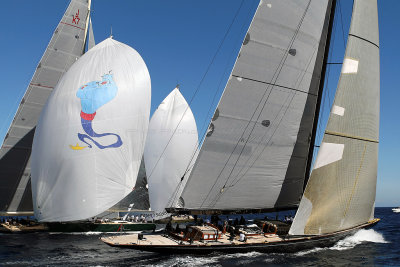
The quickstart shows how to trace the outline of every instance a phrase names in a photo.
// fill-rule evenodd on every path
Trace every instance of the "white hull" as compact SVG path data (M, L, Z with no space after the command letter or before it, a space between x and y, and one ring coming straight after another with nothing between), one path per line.
M398 208L393 208L392 211L396 213L400 213L400 207Z

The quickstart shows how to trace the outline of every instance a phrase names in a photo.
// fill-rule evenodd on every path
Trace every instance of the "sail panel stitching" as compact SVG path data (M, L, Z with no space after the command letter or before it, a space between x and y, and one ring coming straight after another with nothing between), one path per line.
M60 23L63 24L77 28L82 30L86 30L82 28L78 26L77 26L64 22L61 21Z

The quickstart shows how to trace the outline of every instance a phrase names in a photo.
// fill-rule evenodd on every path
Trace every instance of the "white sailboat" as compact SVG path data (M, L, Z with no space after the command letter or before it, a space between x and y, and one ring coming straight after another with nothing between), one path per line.
M257 229L244 226L230 227L219 228L215 225L191 226L181 232L170 232L169 236L150 235L144 240L135 235L101 238L108 245L151 251L174 253L207 253L215 251L241 252L248 251L277 252L289 252L320 246L330 246L345 236L363 228L373 227L380 219L374 219L374 207L376 187L379 134L379 42L377 0L355 0L347 46L335 98L321 146L311 173L311 163L328 53L328 45L333 23L336 0L271 0L261 1L245 38L230 78L212 119L209 129L191 173L179 198L183 206L174 205L167 211L194 214L215 214L252 213L298 209L293 224L282 230L267 221Z
M154 211L154 218L157 220L170 216L165 210L173 194L178 194L177 190L178 186L183 178L189 171L188 166L193 158L198 146L198 134L195 119L189 106L177 86L160 104L150 120L149 129L144 152L144 160L148 177L148 185L151 210Z

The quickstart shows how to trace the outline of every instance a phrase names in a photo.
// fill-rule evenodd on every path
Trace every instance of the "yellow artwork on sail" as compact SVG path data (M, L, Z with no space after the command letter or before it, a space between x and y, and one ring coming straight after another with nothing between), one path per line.
M71 145L69 145L72 150L81 150L87 147L88 146L82 146L84 147L80 146L77 142L75 146Z

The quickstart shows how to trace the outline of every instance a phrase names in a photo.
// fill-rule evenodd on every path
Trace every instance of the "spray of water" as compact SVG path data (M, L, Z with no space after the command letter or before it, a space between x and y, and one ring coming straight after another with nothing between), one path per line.
M368 242L377 243L388 243L384 238L382 234L379 233L372 229L367 230L363 229L361 229L351 236L349 236L342 240L339 240L334 246L327 248L316 248L309 250L299 252L294 255L299 256L301 256L317 252L323 250L344 250L351 249L358 245L362 243Z
M382 234L379 233L372 229L367 230L363 229L359 230L355 234L337 242L331 249L336 250L344 250L354 248L355 246L360 244L364 242L383 243L387 243Z

